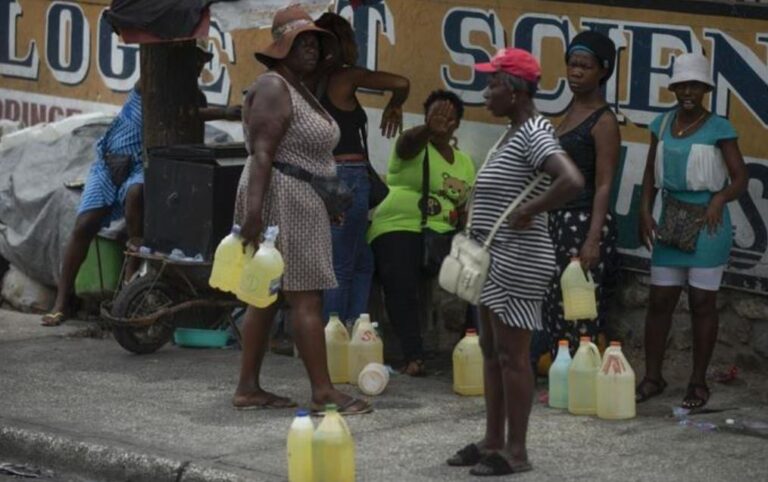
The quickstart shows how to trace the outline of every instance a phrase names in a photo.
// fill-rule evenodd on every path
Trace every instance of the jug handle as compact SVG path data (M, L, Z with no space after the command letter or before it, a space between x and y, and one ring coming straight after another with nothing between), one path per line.
M602 364L602 361L600 353L598 349L594 344L590 344L589 346L588 344L588 350L589 350L594 362L596 359L596 363L595 366L597 366L599 370L600 369Z

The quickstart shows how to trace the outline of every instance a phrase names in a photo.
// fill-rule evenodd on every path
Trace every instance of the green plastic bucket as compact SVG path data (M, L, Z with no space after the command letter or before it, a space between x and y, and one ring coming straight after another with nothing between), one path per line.
M96 237L89 247L88 253L78 272L75 282L75 294L79 297L98 297L114 293L117 288L124 257L122 244L110 239Z

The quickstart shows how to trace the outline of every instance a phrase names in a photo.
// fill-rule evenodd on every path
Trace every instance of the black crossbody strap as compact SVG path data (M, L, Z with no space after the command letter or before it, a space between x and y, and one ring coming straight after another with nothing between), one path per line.
M428 209L429 187L429 141L425 148L422 170L422 196L420 205L421 211L421 224L422 232L427 226Z
M277 169L284 174L298 179L308 183L311 183L316 176L304 169L300 167L290 164L282 162L274 161L272 165Z

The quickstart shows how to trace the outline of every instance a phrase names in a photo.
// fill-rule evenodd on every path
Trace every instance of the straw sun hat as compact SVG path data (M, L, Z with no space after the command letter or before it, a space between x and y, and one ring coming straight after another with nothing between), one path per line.
M694 53L688 53L676 57L673 67L673 73L669 83L670 87L678 83L694 81L703 83L711 87L715 87L710 71L709 61L703 55Z
M278 60L284 59L288 55L295 40L303 32L317 32L321 45L322 56L328 57L336 54L338 47L338 43L332 32L316 27L311 17L300 5L294 4L283 8L277 11L274 17L271 31L273 40L271 44L262 50L255 53L255 57L262 63L270 67Z

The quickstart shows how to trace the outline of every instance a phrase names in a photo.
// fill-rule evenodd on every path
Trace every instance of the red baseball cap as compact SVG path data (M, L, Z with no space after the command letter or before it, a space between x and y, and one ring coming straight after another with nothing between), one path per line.
M517 48L505 48L497 51L490 62L475 64L475 70L484 73L492 73L501 71L530 82L538 82L541 76L541 68L539 63L535 57L529 52L525 50Z

